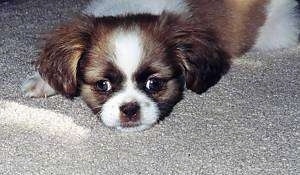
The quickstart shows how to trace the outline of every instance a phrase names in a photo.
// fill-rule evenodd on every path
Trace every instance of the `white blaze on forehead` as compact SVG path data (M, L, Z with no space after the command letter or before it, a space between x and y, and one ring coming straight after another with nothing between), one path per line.
M137 69L140 63L142 58L143 48L139 30L128 31L124 31L120 30L114 34L112 43L113 45L113 50L115 58L112 58L114 62L119 68L126 76L128 80L130 79L133 74Z

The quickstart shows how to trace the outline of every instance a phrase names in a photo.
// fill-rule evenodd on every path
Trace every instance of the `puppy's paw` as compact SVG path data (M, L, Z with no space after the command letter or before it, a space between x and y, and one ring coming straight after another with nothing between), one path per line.
M35 74L27 79L22 85L21 89L22 91L25 95L25 97L37 98L44 97L48 97L56 94L56 92L47 82L43 80L39 74L40 73L35 73Z

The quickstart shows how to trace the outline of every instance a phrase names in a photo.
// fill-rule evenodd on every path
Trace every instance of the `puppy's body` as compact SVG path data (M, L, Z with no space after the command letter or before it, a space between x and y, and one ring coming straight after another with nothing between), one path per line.
M299 34L299 17L295 10L298 3L294 0L221 0L217 1L213 0L155 0L151 1L145 0L116 0L112 1L108 0L93 1L84 12L89 15L92 15L100 17L105 16L115 16L127 14L139 14L146 13L156 15L160 15L163 11L180 15L185 18L187 18L197 26L209 25L214 29L218 36L222 41L224 46L235 56L239 55L247 51L251 48L260 49L272 49L285 48L297 44L297 38Z
M197 93L202 93L219 81L221 77L229 68L231 58L244 53L250 49L273 49L292 46L296 44L299 33L298 18L295 13L295 8L297 4L294 0L251 0L247 1L235 0L161 0L145 1L119 0L111 1L93 1L85 11L86 15L56 29L49 37L39 59L37 61L37 67L42 79L25 82L24 90L28 96L36 97L53 94L57 92L65 96L70 97L81 95L83 99L95 113L100 113L102 120L106 125L129 131L142 130L150 127L160 118L167 116L175 105L181 98L185 86ZM41 91L41 84L48 82L52 89L46 83Z

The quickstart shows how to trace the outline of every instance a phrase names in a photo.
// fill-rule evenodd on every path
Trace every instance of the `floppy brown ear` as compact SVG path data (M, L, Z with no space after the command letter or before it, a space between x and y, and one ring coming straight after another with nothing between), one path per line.
M90 17L78 17L78 18L67 24L61 26L52 31L52 33L46 36L45 40L45 44L36 63L36 67L43 79L47 81L53 89L65 96L69 97L73 97L77 95L77 66L78 62L86 48L90 38L91 33L90 32L92 23Z
M186 87L191 90L199 94L204 92L212 86L215 85L228 70L230 66L230 58L228 54L218 46L218 41L214 39L213 34L209 33L202 33L198 31L184 31L189 33L184 36L179 36L182 38L178 40L175 48L177 57L182 66L186 83Z
M172 27L167 28L169 35L169 42L168 40L169 48L173 58L175 56L179 63L182 67L186 83L186 87L191 90L199 94L205 92L209 88L217 83L221 78L228 70L230 66L230 55L220 46L219 41L214 32L205 25L198 27L177 17L173 17L169 15L169 17L165 18L165 24Z

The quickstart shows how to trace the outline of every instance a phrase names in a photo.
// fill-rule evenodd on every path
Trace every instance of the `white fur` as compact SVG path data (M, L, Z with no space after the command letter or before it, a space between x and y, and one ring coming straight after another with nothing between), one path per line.
M188 12L188 7L184 0L93 0L89 5L84 12L87 14L101 17L102 16L115 16L120 15L129 14L148 13L158 15L165 11L171 12L179 14L183 13Z
M115 63L127 76L128 77L132 76L133 72L137 69L140 63L142 57L143 49L143 44L140 37L140 32L138 28L136 28L129 31L124 31L121 29L116 31L113 35L111 40L113 52L114 52L114 56L113 60Z
M27 79L26 80L22 85L21 88L22 92L25 93L25 97L48 97L56 94L56 92L47 82L43 80L38 72L35 73L35 74Z
M125 75L127 80L123 83L124 87L121 91L116 93L102 106L101 117L103 123L110 127L115 127L123 131L138 131L146 129L151 127L158 120L159 116L159 111L158 107L155 102L137 88L136 84L133 80L133 75L139 66L140 61L141 62L143 50L143 44L141 39L139 35L139 31L140 30L136 29L131 31L122 31L120 30L116 32L111 41L112 47L114 54L114 58L111 58L112 60ZM140 117L139 126L135 127L127 128L122 128L120 121L120 106L126 103L133 102L133 101L137 102L140 107Z
M276 49L288 47L292 46L297 44L298 40L299 30L299 18L295 9L298 3L294 0L271 0L266 8L267 14L267 18L265 23L260 30L256 43L254 47L256 49Z

